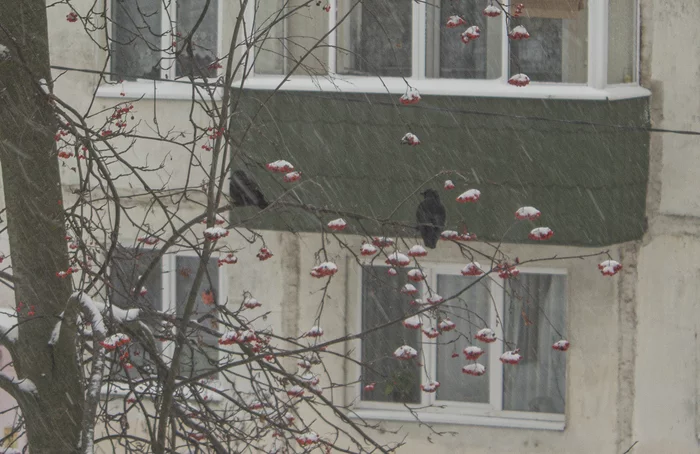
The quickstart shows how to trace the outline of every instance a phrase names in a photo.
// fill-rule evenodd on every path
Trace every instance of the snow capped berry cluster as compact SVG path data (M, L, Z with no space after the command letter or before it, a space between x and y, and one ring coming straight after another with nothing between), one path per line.
M409 271L408 271L407 275L408 279L414 282L419 282L424 281L426 276L425 275L421 270L417 269L413 269Z
M342 231L346 228L347 224L345 220L341 218L339 218L329 222L327 225L329 229L336 231Z
M419 329L422 327L422 323L421 319L419 315L415 315L406 319L402 322L404 327L411 329Z
M246 297L243 303L243 307L250 309L254 309L261 306L261 303L256 299L252 297Z
M373 237L372 242L373 245L380 248L385 248L394 246L395 242L396 241L392 238L386 237Z
M107 350L114 350L120 346L128 344L131 340L129 336L123 333L118 333L104 339L99 343Z
M400 291L402 293L408 295L413 295L417 293L419 293L418 292L417 288L413 285L409 283L408 283L404 285Z
M530 83L530 79L527 75L520 73L509 78L508 83L515 86L522 87L526 86Z
M287 161L283 160L279 160L266 164L266 168L272 172L281 173L289 173L294 171L294 166Z
M328 276L333 276L338 270L337 266L332 262L324 262L317 266L312 269L311 274L313 277L320 278Z
M481 348L477 346L469 346L465 348L464 348L463 352L467 360L476 360L484 354L484 350Z
M374 255L378 252L378 248L372 244L366 243L364 243L361 248L360 252L362 256L370 256Z
M529 233L528 238L532 240L541 240L539 241L550 239L553 235L554 232L548 227L536 227Z
M483 15L490 17L497 17L501 15L501 9L496 6L492 4L489 4L483 11Z
M451 190L455 188L455 187L454 183L450 180L446 180L444 183L444 189L447 190Z
M265 261L272 257L273 257L273 255L270 250L266 247L261 247L259 251L256 255L257 258L261 261Z
M566 351L569 349L570 345L569 341L564 339L563 339L556 342L551 347L555 350L562 351Z
M487 343L492 343L496 341L496 335L494 331L489 328L484 328L477 332L475 336L475 338L482 342Z
M483 270L478 262L470 262L461 270L461 274L465 276L479 276L483 274L484 274Z
M395 350L394 354L392 355L398 359L407 360L411 359L416 358L418 354L416 350L408 345L404 345Z
M463 43L467 44L471 41L478 39L480 36L480 28L477 26L471 26L465 30L460 36Z
M499 360L504 364L512 364L510 365L518 364L522 360L522 356L519 353L520 349L516 349L512 351L507 351L500 356Z
M414 87L410 87L405 94L402 95L399 99L400 103L404 105L408 105L417 104L421 99L419 92Z
M205 239L212 241L216 241L221 238L225 237L229 235L229 231L221 227L212 227L205 229L204 234Z
M530 38L530 35L524 26L520 25L518 25L511 30L508 35L510 39L517 40L521 40Z
M403 267L408 266L411 262L410 258L406 255L399 252L394 252L387 257L385 263L389 265Z
M419 245L415 245L411 247L407 253L408 257L423 257L427 255L427 251L426 250L423 246Z
M446 27L449 28L455 28L465 24L465 20L462 17L455 15L449 17L446 23Z
M316 338L321 337L324 333L323 329L318 326L313 326L311 329L304 334L304 337L309 337Z
M410 132L408 132L403 136L401 140L401 144L405 145L409 145L413 146L420 145L420 141L418 137L414 134Z
M480 376L484 375L486 369L484 368L486 367L481 364L477 363L472 363L474 364L470 364L463 366L462 371L463 373L474 376Z
M217 259L217 263L218 267L220 267L226 264L235 264L238 262L238 258L232 253L228 253L225 257Z
M431 381L429 382L421 385L421 390L427 393L431 393L436 392L440 385L440 383L436 381Z
M481 193L478 189L471 189L466 191L456 198L456 201L460 203L475 202L479 200Z
M516 219L521 220L534 220L540 217L541 213L539 210L531 206L526 206L518 209L515 213Z
M605 260L598 265L599 269L604 276L612 276L618 273L622 269L622 265L618 262L614 260Z
M258 339L254 331L249 330L239 331L231 330L226 332L219 338L218 343L222 345L240 344L249 343Z

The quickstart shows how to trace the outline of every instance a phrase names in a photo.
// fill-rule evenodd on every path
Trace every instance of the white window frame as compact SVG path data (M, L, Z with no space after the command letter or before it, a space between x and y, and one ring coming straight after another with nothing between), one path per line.
M102 82L96 93L96 97L109 98L121 98L168 99L179 100L192 98L192 85L187 77L176 78L176 65L174 61L170 68L161 68L161 80L139 79L135 81L125 81L121 83L114 82L107 84ZM177 30L177 1L173 0L164 6L161 2L161 8L167 8L167 13L163 11L161 15L161 30ZM223 5L226 0L217 0L217 43L216 56L217 60L221 58L223 46L223 18L224 10ZM171 33L163 33L161 40L161 48L166 49L172 46L173 37ZM111 19L106 24L111 25L112 0L107 0L107 16ZM221 89L217 89L215 93L215 99L221 99ZM95 36L100 40L103 36ZM104 62L97 62L98 66ZM107 67L111 68L109 61ZM114 34L110 32L110 38ZM112 76L106 76L111 80Z
M424 95L437 95L489 97L599 100L615 100L650 96L652 92L640 86L638 81L640 72L639 53L640 13L639 0L636 1L636 11L635 82L624 84L607 84L608 48L608 0L588 0L588 75L586 84L532 82L526 87L515 87L507 83L509 76L508 39L504 15L489 20L500 21L503 34L501 76L492 80L426 78L426 2L411 2L413 7L412 24L412 76L405 79L398 77L383 77L351 76L336 74L336 60L337 30L333 31L337 22L338 0L330 0L331 11L328 22L328 74L315 76L295 75L256 75L254 65L242 86L249 89L268 90L279 89L293 91L326 91L333 92L402 94L406 92L406 81ZM253 33L254 8L250 4L245 13L246 31L248 37ZM249 61L255 62L255 57L252 53ZM249 51L254 54L252 46Z
M183 251L181 252L168 252L161 257L161 275L162 279L161 306L161 311L164 313L176 314L177 309L176 290L177 268L176 263L177 257L200 257L194 251ZM219 285L215 295L222 302L221 298L228 297L228 280L224 267L217 267ZM169 365L172 360L175 348L174 341L163 341L159 342L162 346L161 355L165 363ZM110 394L119 396L129 394L129 389L118 386L112 386ZM217 380L219 383L218 389L225 393L231 386L228 381ZM213 401L223 400L220 395L214 393ZM103 384L101 394L106 394L106 384ZM226 350L230 348L229 346L217 346L222 350ZM177 330L176 326L173 330Z
M487 355L486 374L489 378L489 403L472 403L436 400L437 394L421 392L421 403L412 404L366 401L361 400L362 388L366 383L358 382L351 387L346 397L352 406L348 416L363 419L381 421L418 422L416 418L426 423L467 425L563 431L566 425L566 414L559 414L502 410L503 374L503 366L499 359L503 351L503 327L497 323L497 313L502 315L504 310L505 282L493 274L482 278L488 282L491 295L495 304L490 305L489 327L495 331L498 340L485 348ZM426 383L430 380L437 380L436 353L437 347L435 343L421 335L421 350L424 366L421 370L421 383ZM437 275L450 275L461 276L460 265L421 262L421 267L428 277L427 284L433 289L437 289ZM349 332L362 332L362 267L356 264L352 266L356 274L355 295L350 297L357 302L354 315L350 321ZM519 267L520 274L543 274L568 276L567 268ZM348 367L348 382L354 382L362 375L361 365L361 348L356 348L353 357L357 362ZM570 284L567 278L567 294L566 298L567 310L570 299ZM421 288L422 298L427 298L427 288L423 284ZM455 362L455 367L461 367L463 362ZM405 408L415 407L414 414ZM567 397L570 382L568 380L566 392ZM470 378L465 376L465 386ZM567 314L567 326L570 321ZM430 378L425 370L430 371ZM567 360L567 377L569 365ZM565 412L569 411L566 405Z

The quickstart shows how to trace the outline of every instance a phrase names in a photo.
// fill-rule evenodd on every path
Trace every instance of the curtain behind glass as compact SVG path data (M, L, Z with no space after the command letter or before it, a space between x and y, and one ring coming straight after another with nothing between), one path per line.
M437 400L482 403L489 403L489 373L478 377L463 374L461 370L465 362L462 350L468 345L478 345L486 350L483 344L473 343L475 334L481 329L489 326L488 324L491 302L491 295L488 288L489 279L484 279L479 283L474 285L457 299L449 301L444 309L449 312L449 317L456 325L456 330L441 334L438 338L437 353L437 379L440 383L437 393ZM478 277L469 277L450 275L438 275L437 293L446 298L456 294L477 281ZM453 352L459 353L460 358L451 358ZM478 362L485 365L486 354Z
M502 20L498 18L489 18L482 14L483 9L489 4L490 0L433 0L427 7L427 15L426 76L437 78L490 79L501 77L501 60ZM479 26L481 33L481 37L466 44L461 41L461 34L471 25ZM448 28L444 25L452 14L463 17L467 22L463 27Z
M402 345L408 345L416 349L420 353L420 331L406 328L400 323L370 333L362 339L363 384L376 383L376 388L372 391L362 390L362 400L369 401L420 403L420 390L421 372L416 360L398 360L392 356L394 351ZM410 298L398 292L407 281L406 273L400 273L396 276L387 275L388 267L364 267L362 273L362 330L364 331L390 321L405 317L411 311Z
M512 20L510 28L520 25L524 26L531 36L528 40L510 40L510 74L525 73L535 82L587 83L588 51L588 10L585 4L570 0L560 2L540 0L534 4L540 7L528 11L527 2L522 16Z
M410 77L412 72L411 60L412 40L412 2L405 0L374 0L370 2L365 2L355 7L350 16L338 27L337 74L372 76ZM342 7L349 8L350 2L339 2L338 18L343 17L346 12Z
M197 375L209 371L215 367L218 360L217 337L200 329L189 328L186 334L191 343L183 349L180 373L185 376ZM213 291L216 302L222 296L218 294L219 286L219 279L217 259L210 259L204 276L199 288L196 293L195 309L190 320L197 321L204 326L214 329L219 327L214 313L215 305L205 304L203 300L203 291L208 290ZM178 320L182 317L188 297L194 283L194 279L201 259L195 256L177 256L175 273L176 287L175 294Z
M255 40L255 73L260 74L267 74L282 75L285 71L285 47L284 8L285 0L257 0L255 4L254 28L253 37Z
M139 78L145 78L156 79L160 78L160 68L159 64L161 45L161 0L112 0L112 21L111 64L114 80L135 80Z
M207 4L207 0L178 0L176 9L177 13L177 30L183 38L187 37L192 31L197 22L201 20L192 39L192 51L194 58L194 63L185 49L178 59L176 70L177 77L192 76L196 78L205 77L214 77L217 73L217 69L208 67L217 59L217 25L218 9L217 0L210 0L205 13L204 9Z
M505 340L515 348L520 348L523 359L518 365L503 365L503 409L507 410L563 414L565 407L565 391L566 355L552 349L552 344L561 338L554 328L565 337L566 323L566 278L562 275L530 274L520 274L519 277L507 280L504 312Z

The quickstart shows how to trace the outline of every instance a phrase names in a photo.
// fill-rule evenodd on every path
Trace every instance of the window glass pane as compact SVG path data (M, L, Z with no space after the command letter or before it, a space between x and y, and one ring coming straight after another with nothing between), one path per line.
M183 350L180 373L185 376L190 376L200 374L212 369L216 366L218 360L217 337L203 329L189 328L186 335L191 342ZM209 259L206 272L196 294L195 310L191 318L207 328L218 329L218 323L216 317L216 301L218 305L219 291L219 280L217 259ZM178 320L182 317L189 294L192 288L199 264L201 259L196 256L177 256L175 274L176 290L175 295Z
M520 348L523 359L518 365L504 365L503 384L503 409L507 410L564 414L565 405L565 392L566 354L552 349L552 344L566 336L566 279L564 275L523 274L507 281L504 314L504 340L509 346L505 349Z
M160 68L159 64L161 44L161 0L112 0L112 10L111 19L113 23L112 29L111 56L112 73L116 73L113 79L133 80L140 78L148 78L155 79L160 78Z
M420 403L420 389L421 371L417 363L420 358L420 331L406 328L399 323L368 334L362 341L363 384L375 382L377 387L372 391L362 390L362 400L369 401ZM400 293L401 287L408 282L406 273L400 273L396 276L388 276L386 267L364 267L362 274L362 330L364 331L393 320L403 317L411 311L410 299ZM393 357L393 352L402 345L408 345L419 351L418 360L398 360Z
M456 330L442 333L438 338L437 353L437 381L441 383L437 393L437 400L482 403L489 403L489 373L481 376L470 376L462 373L461 369L464 364L464 359L462 351L466 346L473 345L474 335L481 329L489 326L488 322L491 304L491 295L488 288L489 279L484 279L479 283L474 285L456 299L448 302L443 308L446 316L456 324ZM446 298L458 293L476 282L479 278L450 275L439 275L437 283L437 293ZM461 360L450 356L454 352L459 353ZM480 363L485 365L485 361L481 358Z
M637 78L636 71L637 45L637 21L636 0L610 0L609 5L609 44L608 67L608 84L614 84L635 82Z
M535 82L587 83L588 25L588 12L585 0L521 0L525 7L521 17L511 20L511 28L520 25L524 26L530 35L530 39L510 40L510 74L525 73Z
M489 18L482 14L483 9L489 4L491 0L432 0L427 9L426 77L474 79L492 79L501 77L503 26L503 18ZM470 26L478 26L481 31L480 37L465 44L460 35ZM462 17L466 22L464 26L449 28L445 26L449 17L454 15Z
M124 309L133 308L139 308L147 313L148 309L160 311L162 307L162 269L161 262L151 271L143 286L148 292L144 295L136 294L133 290L139 278L146 270L148 266L157 255L158 251L151 250L129 249L118 247L115 252L110 268L110 277L111 289L109 295L109 300L113 305ZM156 368L141 344L137 342L132 342L116 352L118 356L127 351L129 355L129 362L135 367L129 371L129 376L133 379L138 377L156 374ZM112 369L112 373L121 378L126 378L123 367L115 364ZM160 349L160 345L156 346Z
M202 77L216 77L217 69L209 67L217 59L217 0L210 0L206 10L207 0L178 0L176 10L177 14L177 30L183 39L191 34L194 27L199 23L192 39L192 53L194 57L194 64L186 49L179 55L176 71L177 77L187 76L191 75L197 78Z
M255 2L254 30L253 39L255 39L255 72L258 74L274 74L281 75L285 73L284 61L285 49L284 37L285 33L284 6L284 0L259 0Z
M338 32L337 73L347 75L366 75L404 77L410 77L412 72L411 61L412 39L412 2L404 0L375 0L371 2L364 2L354 7L350 15L339 25ZM338 17L339 21L355 3L351 2L339 2Z

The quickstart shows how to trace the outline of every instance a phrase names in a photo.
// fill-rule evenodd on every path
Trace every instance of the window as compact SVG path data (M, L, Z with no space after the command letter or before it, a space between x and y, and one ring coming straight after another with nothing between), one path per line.
M195 78L216 76L217 70L214 64L217 60L218 36L218 0L211 0L205 11L207 0L174 0L166 2L162 0L112 0L110 17L112 22L111 49L111 65L112 79L133 81L139 79L174 79L191 76ZM192 58L187 49L182 48L184 39L188 36L201 18L192 38Z
M493 4L492 0L430 0L423 2L399 0L376 0L369 2L330 1L330 12L327 20L317 14L322 8L307 8L302 12L295 10L295 2L255 0L248 10L249 32L256 42L253 73L259 75L286 75L301 53L292 50L308 49L314 39L329 33L328 39L304 62L315 66L315 71L306 74L323 74L331 77L313 79L316 88L326 89L323 80L328 80L329 89L345 88L343 80L360 91L367 91L368 83L357 80L358 76L379 76L388 80L386 86L376 83L376 92L398 87L405 77L411 86L441 94L441 90L457 94L460 86L468 91L469 81L481 81L481 85L470 85L484 90L483 81L490 81L512 94L523 93L508 86L505 82L514 74L525 73L534 82L573 84L602 89L611 84L633 83L637 81L638 26L637 0L520 0L526 6L518 17L507 18L505 14L490 18L483 14L485 8ZM517 26L524 26L530 35L530 39L508 39L508 32ZM463 43L460 35L470 26L479 26L480 37ZM446 27L447 19L454 15L465 18L466 24L453 28ZM290 89L303 88L302 80L291 78L286 84ZM327 22L327 26L311 30L308 26L311 19ZM266 81L274 86L282 80L264 79L252 83L263 88ZM431 79L450 79L450 83L431 84ZM307 21L298 20L296 16L305 16ZM393 86L391 78L400 78ZM319 57L318 50L328 51Z
M423 301L429 296L428 288L446 298L462 292L458 297L445 303L437 313L426 313L422 318L424 332L436 326L437 319L449 318L457 327L432 339L416 330L397 325L372 333L361 342L361 396L355 410L363 417L408 420L414 420L414 416L403 405L410 405L424 422L442 422L538 428L563 429L566 397L566 353L554 350L551 345L566 337L566 310L567 298L566 275L558 270L522 270L518 277L509 279L466 277L459 274L459 267L423 266L429 280L421 290ZM412 299L398 291L406 282L404 273L389 277L385 267L364 267L361 279L361 323L363 331L414 312L416 307L409 303ZM416 360L402 361L391 356L400 345L408 345L419 351ZM503 365L498 358L505 352L519 347L522 360L516 365ZM490 345L479 341L474 337L481 328L492 328L498 340ZM462 366L476 362L486 367L486 374L473 376L462 373ZM465 360L463 349L472 345L480 347L486 352L476 361ZM421 392L421 385L437 380L441 384L435 393ZM374 389L365 389L364 384L375 383Z
M169 254L163 257L161 264L150 274L144 286L145 292L136 292L133 286L156 255L156 251L119 248L115 254L111 269L110 276L113 289L110 298L111 303L121 308L138 307L146 312L150 309L169 313L179 318L183 313L186 302L193 285L200 258L194 255ZM202 325L200 329L190 328L186 334L190 342L183 350L180 369L180 374L184 376L192 376L204 373L214 368L219 360L218 338L206 329L218 330L218 322L213 313L214 301L223 295L223 282L216 258L210 258L207 269L196 295L195 310L191 319ZM128 371L131 378L156 374L155 367L142 345L134 342L128 345L129 360L134 367ZM171 338L171 334L164 331L153 335L161 338L158 347L164 358L171 359L174 347L172 342L165 339ZM113 368L113 373L125 378L124 367Z

